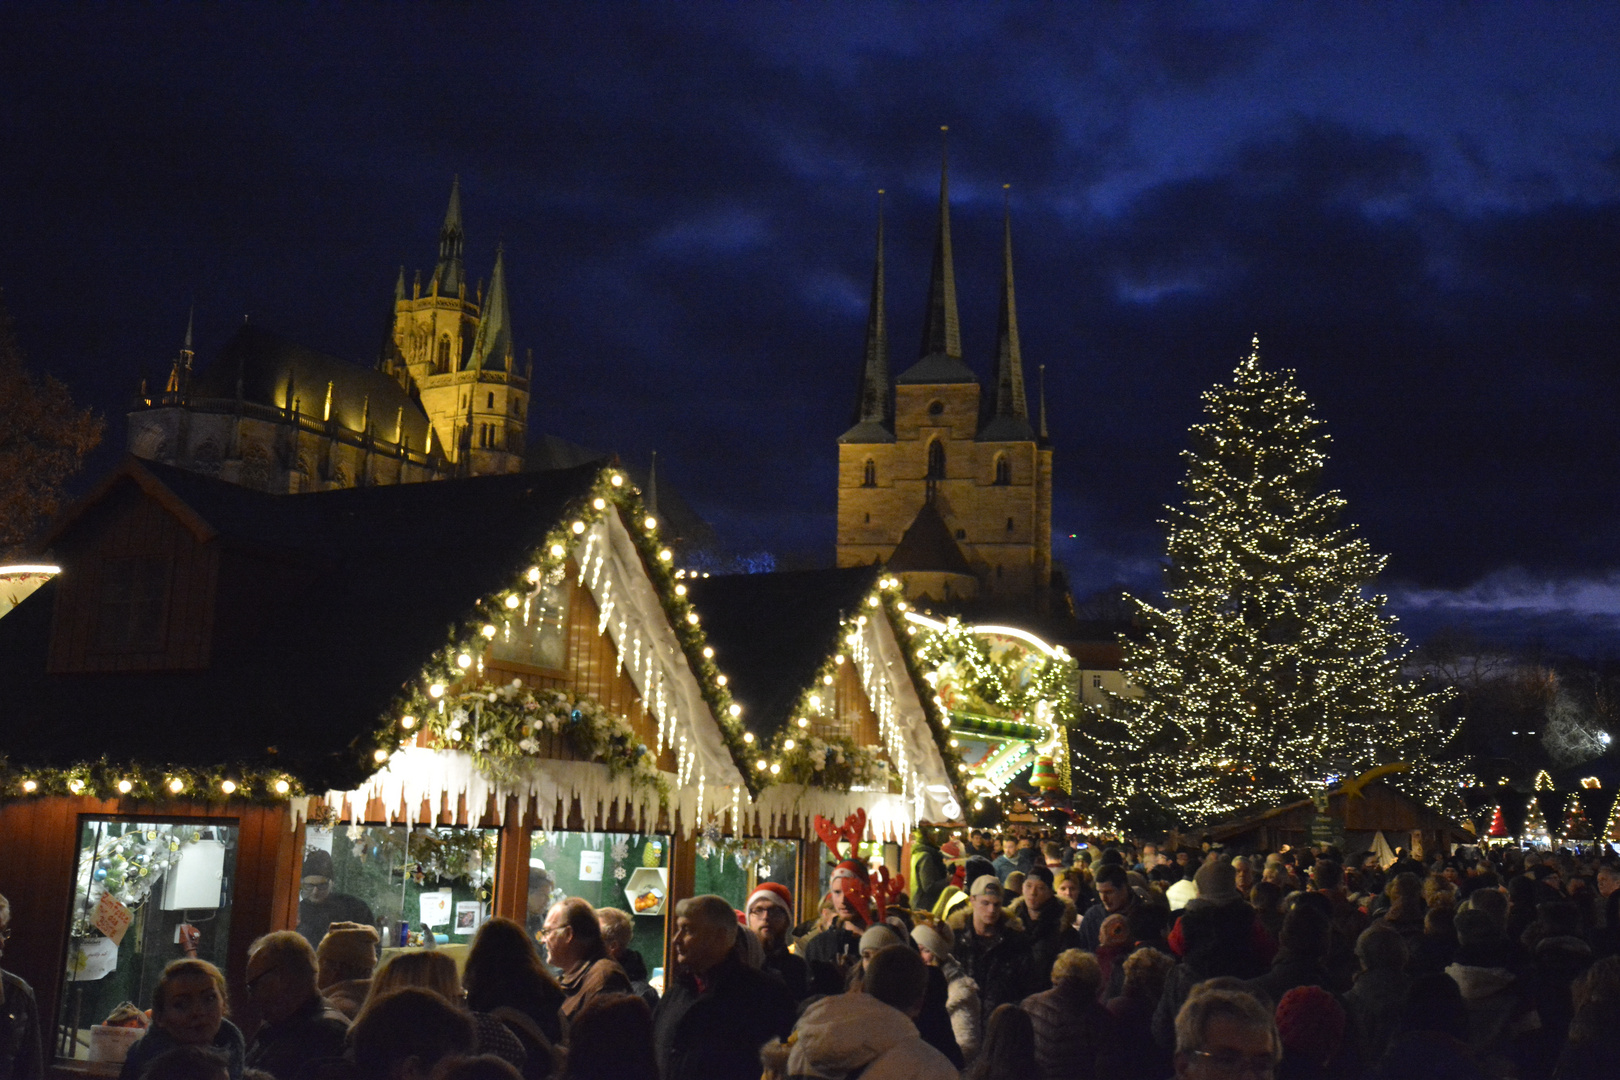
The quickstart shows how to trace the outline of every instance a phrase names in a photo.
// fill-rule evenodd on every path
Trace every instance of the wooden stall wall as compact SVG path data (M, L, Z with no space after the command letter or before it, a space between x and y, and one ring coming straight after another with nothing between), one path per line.
M208 527L187 513L182 517L127 478L116 492L91 510L59 546L65 572L59 579L48 664L49 672L69 672L200 669L209 663L220 547Z
M114 799L45 797L0 804L0 892L11 902L14 936L5 948L5 966L33 985L47 1027L53 1025L66 958L73 894L73 877L81 815L132 817L163 820L206 819L239 826L227 970L231 1000L241 1007L247 1002L244 978L247 950L252 941L271 930L295 928L297 921L298 885L303 843L302 821L294 822L287 805L219 805L182 802L156 804ZM250 1025L258 1020L239 1008L236 1016Z

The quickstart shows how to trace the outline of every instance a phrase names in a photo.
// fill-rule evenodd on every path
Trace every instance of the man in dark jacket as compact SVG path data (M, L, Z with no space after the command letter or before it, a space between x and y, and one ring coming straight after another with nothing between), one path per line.
M677 907L674 939L674 971L654 1016L655 1048L663 1080L757 1080L761 1072L759 1048L772 1038L785 1038L794 1026L795 1006L785 987L773 975L751 969L732 953L738 937L735 912L723 898L710 895L685 899Z
M21 978L9 972L0 971L0 1080L41 1080L44 1071L40 1020L36 1001L31 987ZM11 935L11 911L8 899L0 894L0 958Z
M807 962L787 949L787 935L792 923L792 894L783 884L764 881L749 897L744 909L749 929L760 942L765 956L764 968L781 978L795 1001L801 1001L810 994L810 976Z
M1049 974L1058 955L1066 949L1079 947L1078 931L1063 926L1066 903L1054 893L1052 871L1045 866L1035 866L1023 882L1022 897L1013 904L1012 912L1022 921L1030 941L1030 990L1037 991L1047 989Z
M1107 863L1098 869L1095 875L1095 887L1099 900L1083 916L1079 927L1080 947L1093 952L1098 948L1102 921L1110 914L1123 914L1128 920L1142 901L1130 887L1124 867L1115 863Z
M317 989L316 953L303 936L295 931L276 931L259 939L250 947L246 975L247 994L263 1020L247 1047L244 1063L247 1067L262 1070L281 1080L293 1080L310 1062L343 1056L350 1023L344 1015L329 1006Z
M1110 1047L1118 1037L1118 1024L1113 1015L1097 1001L1102 975L1097 959L1084 951L1073 949L1060 954L1050 972L1052 988L1024 999L1021 1008L1030 1017L1035 1037L1035 1055L1041 1078L1069 1078L1073 1080L1089 1080L1102 1074L1096 1067L1099 1053Z
M1332 992L1339 990L1324 963L1330 947L1331 929L1328 917L1314 906L1298 903L1286 915L1281 932L1279 949L1268 972L1248 982L1247 989L1273 1002L1280 1002L1286 992L1299 986L1316 986Z
M842 992L847 973L860 961L860 938L869 925L873 913L868 905L869 889L866 864L857 858L840 862L831 875L828 897L836 913L833 924L802 943L799 952L809 966L813 994Z
M1029 985L1029 943L1025 934L1002 909L1002 888L992 875L984 875L974 882L970 891L971 919L956 936L955 959L978 985L982 1009L986 1017L999 1004L1016 1004L1026 995Z

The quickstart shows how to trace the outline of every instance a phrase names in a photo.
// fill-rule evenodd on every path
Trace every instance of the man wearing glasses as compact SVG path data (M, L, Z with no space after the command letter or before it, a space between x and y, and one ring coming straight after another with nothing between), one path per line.
M1271 1080L1283 1050L1273 1014L1253 996L1243 991L1194 988L1178 1014L1175 1023L1175 1075L1178 1080Z
M8 971L0 970L0 1080L43 1080L43 1058L38 1009L32 990L25 981ZM0 894L0 960L12 935L10 902Z

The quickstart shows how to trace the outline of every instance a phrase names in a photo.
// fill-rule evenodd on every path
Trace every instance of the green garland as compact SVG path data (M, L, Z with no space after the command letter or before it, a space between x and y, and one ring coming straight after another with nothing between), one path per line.
M1037 703L1044 700L1052 708L1051 719L1064 728L1071 727L1075 720L1075 687L1076 665L1072 659L1045 656L1016 642L992 643L969 627L951 619L942 630L919 629L917 653L932 670L935 691L949 709L989 716L1004 716L1020 722L1032 721Z
M780 771L766 770L772 783L791 783L847 791L858 785L871 790L887 790L896 778L880 747L862 746L848 735L834 734L827 738L800 734L797 738L782 731L773 742L771 758Z
M547 733L563 737L578 756L604 764L613 778L628 774L632 786L656 791L661 805L668 805L668 780L656 766L656 755L646 746L624 717L614 714L593 697L556 689L533 689L516 680L503 686L470 686L444 696L442 708L419 693L412 702L425 718L425 727L445 747L467 751L483 774L496 781L515 780L523 762L540 757L540 737Z
M67 767L19 768L0 755L0 799L49 795L100 798L129 798L151 803L184 798L190 801L273 803L306 794L303 786L292 774L256 767L158 767L135 763L114 765L104 758Z
M476 681L489 631L509 618L542 581L565 572L569 556L579 536L610 513L620 513L658 595L668 620L730 753L752 795L758 795L760 780L749 767L743 725L731 712L733 700L721 684L698 615L674 576L672 553L658 543L656 520L652 525L636 489L627 483L622 472L606 467L598 475L589 493L569 508L527 559L528 571L519 571L508 585L473 604L465 617L448 630L447 643L426 662L419 683L404 688L369 739L358 740L356 748L372 771L384 763L419 719L436 712L438 699L465 695Z

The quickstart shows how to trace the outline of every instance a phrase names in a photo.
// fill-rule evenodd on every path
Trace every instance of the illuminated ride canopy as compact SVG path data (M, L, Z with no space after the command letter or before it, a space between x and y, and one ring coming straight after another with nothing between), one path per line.
M1021 628L993 625L966 626L954 618L941 621L909 611L905 617L915 628L916 651L942 708L948 715L953 742L963 758L965 788L978 807L983 799L997 797L1014 777L1034 766L1033 786L1042 786L1043 772L1051 785L1071 792L1067 727L1074 722L1078 671L1071 655ZM1045 770L1041 759L1050 759L1051 771Z

